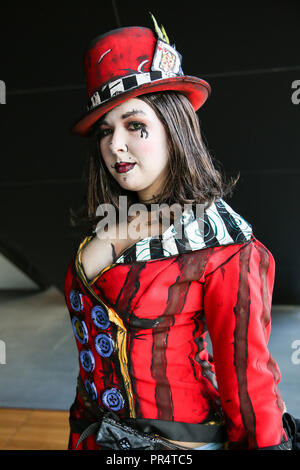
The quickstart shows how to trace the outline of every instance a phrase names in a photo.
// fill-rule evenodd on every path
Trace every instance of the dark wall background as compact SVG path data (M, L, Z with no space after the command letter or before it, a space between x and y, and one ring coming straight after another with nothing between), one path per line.
M61 289L69 260L84 233L69 226L69 207L77 208L83 196L81 176L88 145L88 140L71 136L69 132L71 125L85 110L87 100L83 67L83 50L94 37L116 27L139 25L152 28L149 9L164 26L171 41L183 55L183 69L186 74L199 76L211 83L212 95L198 114L206 142L214 158L220 161L228 176L241 172L241 178L229 204L253 225L255 235L272 251L277 263L273 303L300 304L300 253L297 248L300 229L298 190L299 186L300 106L292 103L292 82L300 79L299 41L300 19L300 3L287 1L233 4L195 1L181 2L144 1L133 3L117 0L104 2L97 1L29 4L22 2L1 5L0 59L0 79L6 82L6 105L0 106L0 143L1 161L0 184L0 250L43 288L53 284Z

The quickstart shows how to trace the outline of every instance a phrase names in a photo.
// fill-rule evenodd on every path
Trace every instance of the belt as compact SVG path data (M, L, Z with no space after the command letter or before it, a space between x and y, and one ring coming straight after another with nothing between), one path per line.
M227 438L225 427L223 424L209 423L190 423L143 418L124 418L121 422L139 431L150 434L154 434L166 439L177 441L196 442L212 442L216 443L225 442ZM79 395L85 406L91 413L95 421L101 422L104 414L109 412L101 408L97 402L92 400L88 394L79 375L77 382L77 388ZM73 420L69 418L70 424L71 432L78 433L82 433L92 422L82 419Z

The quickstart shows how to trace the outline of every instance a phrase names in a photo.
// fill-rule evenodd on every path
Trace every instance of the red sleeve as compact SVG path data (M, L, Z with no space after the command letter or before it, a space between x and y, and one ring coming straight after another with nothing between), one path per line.
M280 380L280 370L267 348L271 327L271 307L275 268L274 258L264 245L253 237L249 244L228 246L223 253L223 262L219 264L220 258L215 262L212 257L206 268L204 295L204 307L208 331L210 335L213 349L213 356L221 402L224 413L230 448L254 449L281 444L283 435L282 418L284 407L277 385Z

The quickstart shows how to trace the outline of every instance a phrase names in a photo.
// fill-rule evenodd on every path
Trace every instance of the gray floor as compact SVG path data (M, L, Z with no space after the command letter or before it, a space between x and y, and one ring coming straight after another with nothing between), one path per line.
M0 401L0 407L8 407L42 409L68 410L73 400L78 369L77 358L77 351L68 313L63 295L53 287L46 291L37 293L13 292L0 292L0 347L0 372L1 376ZM282 378L279 387L289 412L300 418L300 362L300 328L300 307L294 307L274 306L272 310L272 330L269 346L269 350L281 369ZM299 355L291 345L299 339Z
M78 368L77 361L77 350L68 313L63 295L56 288L52 287L46 291L12 300L6 297L0 304L0 339L5 342L6 350L6 364L0 364L1 381L0 396L0 407L16 407L40 409L48 409L67 410L73 401Z

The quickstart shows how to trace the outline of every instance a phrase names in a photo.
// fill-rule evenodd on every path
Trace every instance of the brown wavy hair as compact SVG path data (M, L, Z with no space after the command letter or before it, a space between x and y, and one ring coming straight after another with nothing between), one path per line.
M241 174L227 181L219 161L212 158L202 139L198 117L187 97L178 92L166 91L142 95L136 97L147 103L153 109L163 125L167 134L169 149L169 174L162 191L154 201L159 204L165 203L169 205L176 204L206 204L208 208L216 199L230 196ZM136 192L125 190L117 183L108 170L101 155L97 132L99 120L94 125L90 135L90 144L86 161L82 176L85 189L84 200L80 208L76 212L70 207L70 222L72 226L83 226L89 230L95 228L101 217L96 216L96 209L100 204L109 203L114 205L118 217L118 206L119 196L126 195L128 207L132 204L139 202Z

